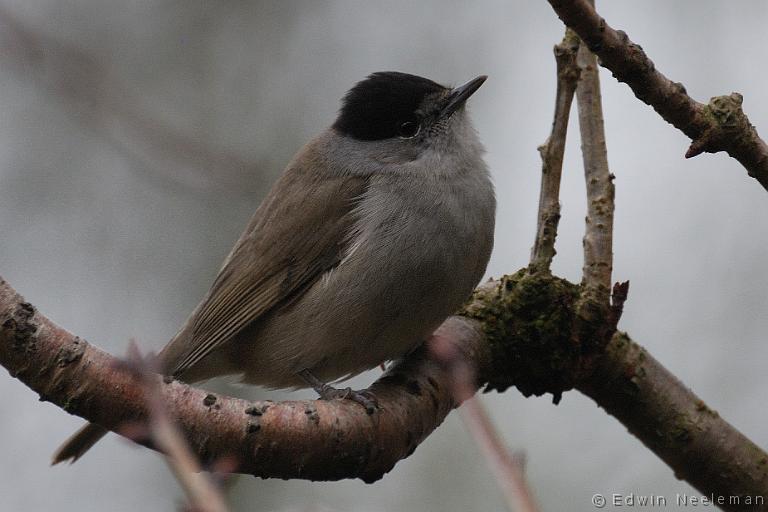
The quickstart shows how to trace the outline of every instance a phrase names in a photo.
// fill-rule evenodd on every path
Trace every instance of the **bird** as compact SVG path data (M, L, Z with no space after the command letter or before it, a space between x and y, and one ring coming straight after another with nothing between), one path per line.
M348 398L363 404L370 414L375 408L375 396L329 385L404 356L426 341L436 328L468 299L484 274L493 246L496 199L482 144L464 105L488 78L484 74L458 87L446 87L426 78L401 72L375 72L356 84L344 95L335 122L298 151L254 214L227 257L207 294L157 357L160 371L190 384L225 375L238 375L243 382L275 389L313 387L323 399ZM108 431L91 422L70 437L54 455L52 463L77 460Z

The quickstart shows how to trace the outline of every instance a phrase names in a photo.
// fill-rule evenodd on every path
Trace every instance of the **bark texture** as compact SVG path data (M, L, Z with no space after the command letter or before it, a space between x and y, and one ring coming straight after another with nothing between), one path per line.
M170 417L181 429L193 450L205 465L234 457L237 472L269 477L333 480L355 477L370 482L380 479L397 461L406 457L436 428L455 405L447 375L422 349L391 369L369 389L377 397L381 410L371 416L358 404L345 400L323 401L253 402L217 395L157 376L157 389ZM39 313L4 281L0 280L0 362L11 374L40 394L40 399L51 402L69 412L117 432L134 430L136 424L146 424L150 411L142 379L117 359L59 327ZM460 318L452 318L441 328L450 330L462 343L459 349L473 362L486 360L479 352L481 336L466 335L475 328Z

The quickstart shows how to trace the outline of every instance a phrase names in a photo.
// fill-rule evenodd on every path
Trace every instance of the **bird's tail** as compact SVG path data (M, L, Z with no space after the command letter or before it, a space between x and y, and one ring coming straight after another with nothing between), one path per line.
M54 454L52 460L52 465L69 460L72 464L84 454L109 431L108 430L96 424L90 423L80 429L64 442Z

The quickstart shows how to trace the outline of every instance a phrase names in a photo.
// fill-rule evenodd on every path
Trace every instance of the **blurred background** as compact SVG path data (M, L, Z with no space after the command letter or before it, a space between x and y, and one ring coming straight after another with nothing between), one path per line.
M553 48L564 29L547 3L520 0L336 2L107 1L1 0L0 19L0 274L54 321L114 354L123 354L131 337L146 350L157 350L169 339L209 286L221 262L282 167L307 139L333 122L339 99L351 85L375 70L402 70L454 85L484 73L491 77L470 103L495 181L499 200L496 246L487 275L511 273L527 263L534 232L540 167L537 149L549 132L555 91ZM632 285L621 326L714 408L759 445L768 447L765 364L768 354L768 195L738 163L721 154L682 159L689 141L603 71L602 80L609 158L616 180L615 280L631 280ZM111 435L74 466L48 467L51 453L80 423L0 371L0 510L116 511L175 510L182 494L160 457ZM573 391L555 408L548 397L525 399L515 389L483 397L509 447L527 453L529 481L544 510L590 510L593 493L674 494L693 490L590 400ZM602 16L645 48L660 70L682 83L699 102L734 90L745 94L745 111L764 136L768 133L768 69L768 3L762 1L660 0L597 2ZM504 503L477 450L454 415L384 479L370 486L358 481L319 483L239 478L229 492L234 511L497 511ZM585 200L577 126L572 122L562 194L563 213L554 270L573 281L579 281ZM288 394L220 387L239 396L280 399ZM351 385L365 386L379 374L375 371L357 378Z

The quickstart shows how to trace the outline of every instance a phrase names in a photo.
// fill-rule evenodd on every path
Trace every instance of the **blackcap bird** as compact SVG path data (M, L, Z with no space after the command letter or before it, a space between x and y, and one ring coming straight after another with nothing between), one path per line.
M443 320L466 301L484 273L493 245L495 198L481 144L465 110L464 103L487 79L483 75L453 89L424 78L399 72L377 72L355 85L345 96L335 123L304 146L288 165L239 238L205 297L159 356L162 372L191 383L229 374L239 374L243 382L274 388L314 387L325 398L349 397L371 408L371 397L348 390L337 390L326 383L350 377L387 361L400 358L425 341ZM53 463L78 458L107 432L101 427L90 423L68 440L54 456Z

